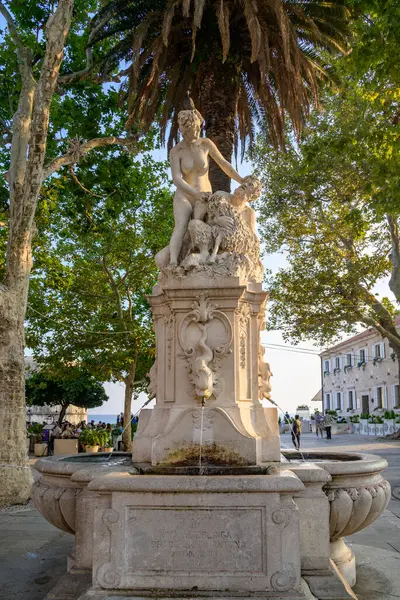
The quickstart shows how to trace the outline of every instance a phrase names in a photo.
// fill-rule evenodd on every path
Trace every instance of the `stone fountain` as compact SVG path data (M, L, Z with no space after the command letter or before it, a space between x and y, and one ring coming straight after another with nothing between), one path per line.
M390 497L390 485L379 474L388 465L380 457L346 453L308 453L305 462L295 450L281 454L276 407L263 408L262 399L271 399L270 370L260 343L267 295L261 288L262 274L254 211L249 204L260 195L260 182L253 176L242 179L210 140L200 137L201 115L193 107L178 114L183 139L171 152L172 175L177 188L174 200L175 227L170 244L155 257L161 275L149 299L156 333L157 359L150 372L149 396L156 398L156 408L142 411L131 455L120 453L47 458L36 463L38 477L33 489L34 504L53 525L75 535L75 549L68 562L68 572L48 598L111 600L134 598L247 598L284 600L355 598L350 588L356 580L355 559L342 537L366 527L382 513ZM231 194L211 191L208 175L209 155L240 186Z

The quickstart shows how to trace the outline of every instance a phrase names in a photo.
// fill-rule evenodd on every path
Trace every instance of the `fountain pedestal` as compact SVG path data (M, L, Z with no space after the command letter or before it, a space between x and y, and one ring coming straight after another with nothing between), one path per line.
M214 444L235 454L237 459L246 464L280 461L280 448L276 409L264 410L261 400L269 391L269 366L263 359L264 352L260 342L260 332L264 325L265 306L267 295L261 288L261 284L242 282L238 276L221 279L213 277L187 276L181 279L169 274L154 289L149 299L152 309L156 339L157 360L151 371L151 392L157 399L156 408L141 417L133 443L133 460L155 464L166 461L172 452L194 444ZM206 408L202 416L201 403L204 397Z
M164 476L146 475L120 476L113 474L93 480L89 485L90 490L109 497L108 507L95 510L94 526L93 584L91 589L81 600L121 597L194 598L208 597L243 598L278 598L282 600L303 600L306 596L301 592L299 512L292 496L305 488L300 480L288 470L275 475L229 476Z

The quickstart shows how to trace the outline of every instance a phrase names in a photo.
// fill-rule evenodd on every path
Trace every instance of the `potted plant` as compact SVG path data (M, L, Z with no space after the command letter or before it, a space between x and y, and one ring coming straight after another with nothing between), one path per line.
M84 448L86 452L90 452L94 453L99 451L100 441L99 431L95 429L84 429L79 436L79 440Z
M358 414L350 417L350 429L351 433L358 434L360 433L360 423Z
M395 433L399 432L400 430L400 416L397 416L396 419L394 426Z
M393 410L391 411L385 411L383 420L384 422L384 433L385 435L392 434L394 433L396 416L395 412Z
M370 416L370 417L368 420L368 435L376 436L376 417L374 416Z
M337 422L337 432L340 433L347 433L351 430L350 429L349 425L347 421L344 417L338 417Z
M98 430L99 439L101 452L112 452L113 450L113 445L111 437L111 432L105 429L101 430Z
M368 435L368 425L369 413L365 413L360 415L360 433L364 435Z
M383 436L384 434L384 420L382 417L378 416L375 420L376 420L376 435Z
M47 442L43 442L43 434L44 424L34 423L29 426L28 430L28 434L33 438L34 452L34 456L41 457L47 455L48 446Z

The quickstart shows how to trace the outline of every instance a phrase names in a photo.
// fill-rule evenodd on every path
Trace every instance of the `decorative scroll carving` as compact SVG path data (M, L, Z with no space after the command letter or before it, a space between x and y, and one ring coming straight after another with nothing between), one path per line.
M275 590L281 592L288 591L294 588L297 581L297 577L295 569L290 565L284 565L282 571L275 572L271 577L271 587Z
M217 305L210 303L205 294L200 294L192 305L192 311L185 316L179 328L178 335L179 342L187 361L187 365L189 378L194 387L196 396L208 398L215 392L215 387L218 380L218 375L221 365L220 361L224 356L228 355L231 351L230 347L232 343L232 328L228 317L223 313L217 309ZM225 328L225 340L222 345L212 349L207 345L207 329L214 320L219 320ZM192 323L196 323L200 332L200 338L194 346L188 343L186 334L188 326Z
M114 589L119 587L121 583L121 577L118 569L111 563L105 563L98 568L97 573L97 580L99 584L102 588L109 589Z
M247 303L242 303L236 311L238 317L239 331L239 337L240 359L240 366L245 369L246 366L246 348L248 333L248 327L251 311L251 306Z
M280 509L276 509L272 514L272 520L275 524L282 525L284 529L289 523L290 521L290 515L289 511Z
M118 522L119 518L119 513L117 510L113 509L108 509L103 511L102 520L103 522L110 530L112 526L113 525Z
M173 344L174 334L175 314L174 310L170 308L169 304L165 304L161 309L161 314L159 314L154 318L163 318L165 326L166 332L167 361L167 367L170 371L172 367L172 358Z

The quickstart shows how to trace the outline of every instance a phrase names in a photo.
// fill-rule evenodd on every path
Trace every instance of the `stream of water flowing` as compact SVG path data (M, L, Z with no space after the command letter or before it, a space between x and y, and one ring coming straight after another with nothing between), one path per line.
M201 410L200 431L200 439L199 460L199 475L203 475L202 460L202 456L203 436L203 429L204 413L205 403L205 399L203 396L201 404Z

